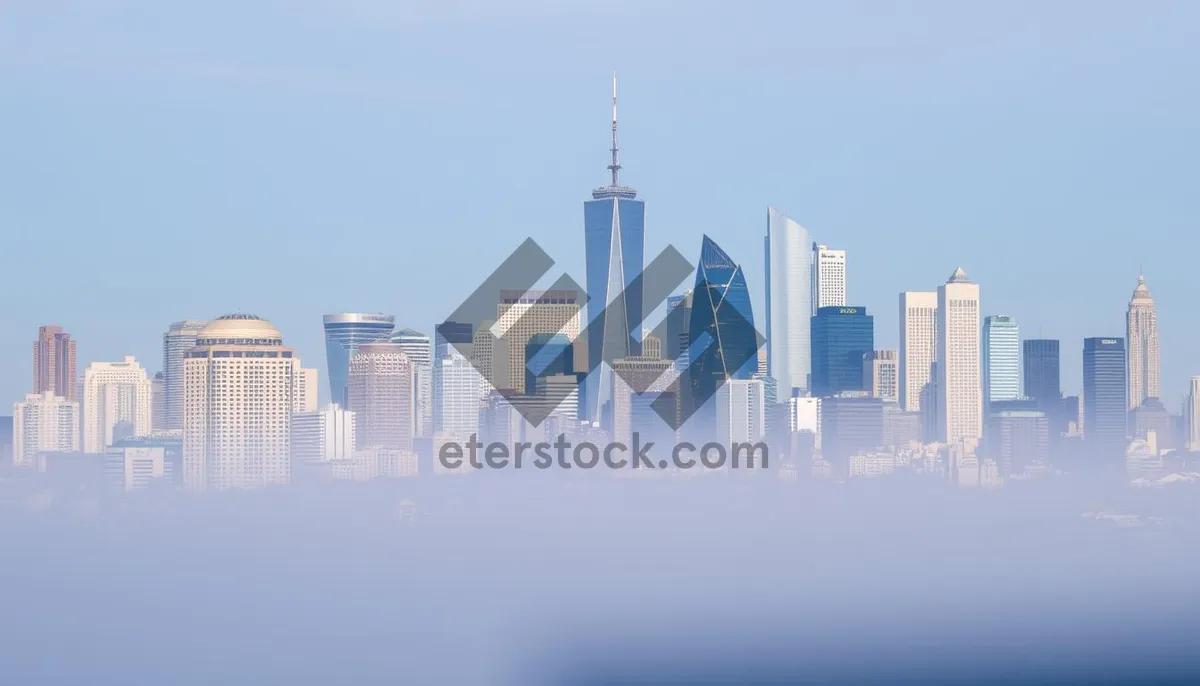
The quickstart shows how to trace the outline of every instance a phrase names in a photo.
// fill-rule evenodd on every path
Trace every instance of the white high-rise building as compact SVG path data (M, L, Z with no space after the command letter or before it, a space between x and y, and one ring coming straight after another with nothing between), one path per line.
M812 290L812 260L810 235L806 229L774 208L768 208L767 233L765 239L766 333L768 352L768 375L777 380L781 395L790 396L792 389L808 390L811 365L810 323L813 305Z
M110 447L105 450L105 470L110 483L126 491L140 490L148 487L157 479L166 479L171 476L170 463L166 461L164 448L160 446L128 446L126 447Z
M183 372L184 356L196 343L197 335L207 322L195 320L183 320L171 324L167 332L163 334L163 352L162 371L165 396L163 402L165 417L164 425L154 427L171 431L183 429L183 389L184 379Z
M716 396L717 428L717 440L728 447L738 443L748 442L753 443L763 440L765 433L765 400L764 385L762 379L729 379L718 390Z
M355 451L355 413L333 403L317 411L295 413L291 418L292 446L292 456L295 464L315 464L337 460L347 460L353 458Z
M897 351L893 349L887 350L875 350L864 355L863 366L863 388L874 397L882 398L886 402L898 402L898 358Z
M924 388L933 381L932 373L933 365L938 360L938 292L914 292L900 292L899 301L900 344L898 369L899 377L899 402L905 411L921 411L921 395Z
M812 303L811 316L816 316L819 307L834 306L844 307L847 301L846 290L846 250L838 250L814 243L812 247Z
M969 452L976 447L982 435L982 398L980 364L980 319L979 286L968 279L964 270L957 268L948 281L938 288L938 352L937 379L940 440Z
M122 362L93 362L84 371L83 408L83 451L89 453L101 453L114 442L113 430L121 422L131 423L135 437L147 435L152 431L152 394L150 381L144 368L131 356L126 356Z
M293 407L293 413L317 411L318 406L318 396L319 388L318 373L315 368L304 368L296 365L295 389Z
M1184 447L1189 451L1200 451L1200 376L1194 376L1190 382L1190 387L1185 406L1185 421L1187 433Z
M405 451L412 450L413 409L412 404L412 366L401 346L395 342L362 343L350 360L347 390L349 408L355 412L355 430L356 448L361 449L374 447Z
M49 390L39 394L28 394L24 401L15 403L13 418L13 462L18 465L32 464L40 452L74 452L79 450L79 405Z
M1140 406L1146 398L1161 398L1161 366L1156 311L1153 298L1145 284L1143 276L1139 275L1137 284L1127 310L1127 380L1128 386L1127 399L1129 408L1134 409Z
M290 439L291 417L295 409L300 363L292 348L284 346L281 332L267 320L248 314L231 314L213 320L198 333L196 345L184 355L183 485L190 490L255 488L290 482L291 473Z
M438 360L438 365L435 369L433 389L433 401L435 409L435 433L454 440L465 440L479 431L479 419L481 387L487 384L475 366L453 347L448 347L445 356Z
M1019 328L1015 318L1005 315L991 315L984 318L983 333L983 392L986 403L1019 399L1021 395L1021 363L1020 356L1021 346Z
M426 437L432 435L432 345L430 337L414 329L403 329L392 336L390 342L400 344L409 360L413 377L411 385L412 393L411 405L413 409L413 425L411 431L412 437Z

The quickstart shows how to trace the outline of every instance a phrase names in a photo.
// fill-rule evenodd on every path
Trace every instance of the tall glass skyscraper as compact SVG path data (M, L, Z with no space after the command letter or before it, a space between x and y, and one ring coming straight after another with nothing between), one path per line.
M808 231L803 227L777 210L769 207L765 245L766 317L766 333L768 352L768 375L776 379L785 396L790 396L792 389L809 389L810 359L810 319L812 315L812 242Z
M592 423L600 420L602 404L609 401L611 394L611 373L599 367L603 359L618 359L640 354L640 339L635 334L640 333L643 305L640 284L632 284L643 269L645 209L643 201L637 200L635 189L620 185L618 175L621 168L618 153L616 80L614 75L612 113L611 183L592 191L592 200L584 202L584 214L587 303L589 368L593 370L586 382L584 404L586 416Z
M1126 381L1126 363L1125 342L1122 337L1106 338L1088 338L1084 340L1083 359L1083 388L1084 439L1096 458L1113 458L1123 455L1127 430Z
M163 335L163 352L162 367L164 398L163 402L164 414L164 426L153 428L177 431L183 428L184 396L183 391L184 378L183 373L185 354L196 345L198 335L208 322L192 320L184 320L172 323Z
M864 378L863 371L864 357L874 352L873 317L868 315L865 307L828 306L820 308L811 319L812 366L811 389L813 396L828 397L842 392L864 390Z
M1024 395L1039 402L1039 409L1043 409L1051 404L1057 404L1061 399L1060 342L1056 339L1026 339L1023 344Z
M392 334L394 327L394 316L371 313L340 313L324 315L323 320L326 344L328 375L330 383L331 401L348 408L347 390L350 360L361 343L387 341Z
M693 408L699 409L711 398L725 379L751 379L757 370L758 343L747 285L741 268L709 236L704 236L694 289L689 335L691 345L689 369Z
M984 318L983 333L983 389L985 405L998 401L1014 400L1021 397L1020 366L1020 357L1021 345L1018 325L1014 317L1003 315L991 315Z

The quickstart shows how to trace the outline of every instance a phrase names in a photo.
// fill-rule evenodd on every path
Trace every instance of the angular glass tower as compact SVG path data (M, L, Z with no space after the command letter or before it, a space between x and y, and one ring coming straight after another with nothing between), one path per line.
M811 367L810 330L810 318L813 312L811 237L806 229L774 208L768 208L767 234L765 238L766 324L768 375L776 379L785 396L791 396L793 389L808 390Z
M584 404L585 418L593 422L599 422L602 407L611 397L611 374L599 365L603 359L613 360L640 354L640 331L643 304L640 284L630 288L644 266L644 233L645 213L644 202L636 199L636 190L619 185L618 174L619 170L616 98L616 80L614 75L613 87L611 184L592 191L592 200L584 202L584 215L588 334L587 346L590 374L586 381Z
M349 372L349 361L361 343L386 341L391 337L394 327L394 317L390 315L361 313L324 314L323 321L326 344L328 374L330 385L331 401L344 407L348 407L346 394Z
M754 327L750 298L742 269L709 237L704 236L693 295L689 333L689 370L692 408L702 408L726 379L751 379L757 370L758 335Z

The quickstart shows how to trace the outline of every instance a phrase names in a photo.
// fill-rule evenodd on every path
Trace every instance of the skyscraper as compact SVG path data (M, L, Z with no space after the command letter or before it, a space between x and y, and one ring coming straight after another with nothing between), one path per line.
M1014 317L1004 315L991 315L984 318L983 333L983 391L986 404L1021 398L1020 365L1020 351L1021 345L1018 325Z
M347 391L349 407L355 414L356 449L375 447L396 450L410 450L412 446L412 388L413 376L411 364L400 343L361 343L350 361Z
M896 349L889 350L875 350L865 355L862 363L863 383L863 388L873 396L880 398L885 402L895 403L898 399L899 376L898 369L898 357Z
M614 74L612 103L610 184L593 190L592 199L584 203L584 218L588 336L587 345L589 368L593 370L586 381L584 402L588 420L599 422L601 406L611 398L610 375L600 364L603 359L617 359L641 353L636 335L641 329L643 301L640 282L635 280L643 271L645 210L644 202L636 199L636 190L619 184L619 170L616 78Z
M13 463L17 465L32 465L40 452L76 452L79 447L79 404L58 395L49 389L39 394L28 394L24 401L15 403L13 418Z
M291 417L296 407L296 384L301 375L299 359L292 348L284 346L281 332L267 320L251 314L230 314L210 322L197 335L196 345L184 355L183 467L185 488L192 490L248 489L289 482L291 475L290 436Z
M532 394L536 392L536 380L541 377L557 375L570 375L574 373L574 355L572 342L565 335L540 333L532 336L525 346L524 363L525 378L523 389L524 394Z
M1191 377L1189 388L1189 394L1186 401L1184 422L1185 426L1184 449L1191 451L1200 451L1200 376Z
M938 410L941 414L939 425L942 442L968 449L976 448L982 433L983 412L980 379L980 338L979 285L971 282L962 268L957 268L946 283L938 288L938 350L937 363Z
M1096 458L1114 458L1123 455L1127 435L1126 368L1125 340L1118 337L1106 338L1085 338L1083 353L1083 388L1084 440Z
M160 370L151 380L151 430L156 431L165 430L166 424L166 390L164 373Z
M783 395L790 396L792 389L808 390L811 369L809 321L813 313L811 239L806 229L774 208L769 207L765 245L766 317L766 334L768 350L768 375L776 379Z
M473 341L474 332L471 323L446 321L436 326L433 363L436 367L436 362L448 356L448 348L456 347L461 351L465 346L469 346ZM470 352L470 347L465 349Z
M164 422L161 428L171 431L181 430L183 426L184 389L184 362L186 353L196 345L197 336L208 322L194 320L183 320L172 323L163 335L163 350L162 369L164 388Z
M1049 413L1051 408L1056 407L1061 400L1060 343L1055 339L1026 339L1023 344L1024 395L1037 401L1039 409Z
M686 366L686 354L690 343L689 332L692 302L692 295L690 291L685 294L670 296L667 301L667 331L666 335L667 340L663 342L665 359L676 361L682 359Z
M390 342L400 344L412 367L413 378L411 387L412 393L413 422L412 433L413 438L432 436L432 348L430 338L425 334L414 329L404 329L391 336Z
M652 398L669 391L673 361L640 357L632 357L614 361L612 440L630 445L633 429L633 413L639 399L649 394ZM655 421L665 429L669 429L671 425L656 415Z
M754 327L750 298L742 269L708 236L704 235L694 288L689 338L692 342L689 368L693 407L699 409L711 398L726 379L750 379L757 370L757 351L760 347Z
M40 394L48 391L67 400L76 400L76 342L60 326L39 326L37 339L33 342L33 368L34 378L33 389L35 394Z
M863 359L874 350L873 318L864 307L829 306L820 308L811 321L812 364L811 389L814 396L825 397L844 392L863 390Z
M1140 274L1127 311L1127 328L1128 378L1127 400L1129 409L1138 408L1146 398L1159 398L1161 394L1161 364L1155 304L1149 290Z
M447 346L445 355L439 359L435 368L433 395L435 425L434 430L436 434L448 440L464 441L479 430L479 417L481 389L485 382L474 365L452 346Z
M812 248L812 284L811 288L812 298L812 316L816 315L821 307L845 306L847 301L846 290L846 250L837 250L813 243Z
M493 328L498 336L494 342L492 379L498 390L519 392L525 388L525 361L526 347L536 334L561 334L573 342L580 334L578 292L565 290L527 291L503 290L498 308L496 324Z
M932 370L938 358L938 294L934 292L902 292L899 296L900 347L899 354L899 394L901 406L907 411L919 411L923 409L921 401L922 393L926 386L935 381Z
M114 443L114 429L121 421L132 424L134 436L144 436L150 433L152 426L152 408L151 385L144 368L131 356L126 356L122 362L92 362L84 372L83 417L83 451L89 453L103 453L107 447Z
M763 381L759 379L731 379L719 388L716 395L717 440L727 446L732 446L738 443L755 443L761 441L766 436L765 419L765 398Z
M360 344L389 340L394 328L394 317L390 315L365 313L324 314L323 323L325 334L327 365L332 402L347 406L346 388L347 388L350 360Z

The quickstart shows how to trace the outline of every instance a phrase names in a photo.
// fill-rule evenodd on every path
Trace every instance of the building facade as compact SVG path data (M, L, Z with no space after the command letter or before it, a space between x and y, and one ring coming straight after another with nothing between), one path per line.
M122 362L92 362L84 372L83 413L83 451L89 453L101 453L114 443L114 430L122 421L132 424L132 436L144 436L149 434L153 428L152 415L152 388L145 369L131 356L126 356Z
M811 391L814 396L825 397L844 392L864 390L863 359L874 351L874 337L873 318L864 307L829 306L820 308L815 316L811 318L812 371L811 380Z
M909 292L901 292L899 299L900 344L899 355L899 402L906 411L919 411L923 409L921 402L922 391L933 381L933 366L938 358L938 294L934 292Z
M164 413L164 422L154 427L172 431L181 430L183 426L184 388L184 362L187 352L195 346L199 332L206 326L207 322L196 320L181 320L171 324L163 336L162 370L164 395L163 401Z
M690 328L690 375L691 407L701 408L713 397L726 379L749 379L757 372L757 353L760 346L755 328L748 289L742 269L709 236L704 236L694 289Z
M1161 365L1156 312L1153 297L1140 274L1128 307L1126 320L1127 372L1127 397L1128 409L1138 408L1146 398L1161 398Z
M71 401L77 400L76 367L76 342L59 326L48 325L39 327L37 339L33 342L33 392L38 395L47 391Z
M526 386L525 364L526 349L533 337L540 334L559 334L572 342L580 336L580 312L579 295L576 291L564 290L528 291L503 290L501 294L494 331L496 336L492 344L492 384L496 389L508 394L520 393ZM611 393L611 389L606 382L601 384Z
M1083 433L1085 443L1097 457L1123 456L1127 436L1128 408L1126 396L1126 355L1124 339L1117 337L1105 338L1088 338L1084 340L1083 357Z
M862 368L863 372L863 388L869 392L873 397L878 397L887 402L898 402L899 376L898 355L895 349L875 350L864 356Z
M301 378L300 361L292 348L284 346L282 334L269 321L251 314L228 314L210 322L197 335L196 345L184 355L183 479L185 488L193 491L259 488L291 481L290 433L291 417L296 407L297 379Z
M450 440L464 441L479 431L479 420L481 389L486 383L473 363L455 349L450 347L445 356L439 359L435 369L433 395L435 426L435 434Z
M412 370L413 377L411 385L413 416L413 425L410 433L414 438L431 436L433 427L432 416L432 343L427 335L414 329L403 329L392 336L390 341L401 346L409 360Z
M765 331L768 349L768 375L776 379L785 396L790 396L793 388L809 391L809 377L811 370L810 320L813 306L811 240L807 229L774 208L768 208L767 231L765 240L766 324Z
M340 313L323 315L327 365L331 396L331 401L339 404L344 407L348 406L347 397L347 390L350 360L362 343L386 341L390 339L394 329L394 316L376 313Z
M986 404L1001 401L1013 400L1021 397L1021 363L1020 359L1021 345L1018 322L1013 317L1005 315L991 315L984 318L983 333L983 391Z
M1049 408L1057 406L1062 399L1060 361L1060 342L1056 339L1027 339L1022 343L1024 395L1037 401L1040 409L1049 413Z
M766 437L765 398L763 382L759 379L731 379L721 386L716 393L717 427L717 440L727 447L740 443L758 443Z
M295 413L291 418L292 450L293 461L297 464L316 464L339 460L353 459L355 447L355 413L332 403L317 411Z
M962 269L958 267L946 283L938 288L938 339L937 376L939 422L942 442L967 449L977 446L982 435L983 409L980 368L980 286L970 281Z
M412 446L413 409L412 404L412 365L402 347L395 342L361 343L350 362L347 391L349 407L355 414L356 449L375 447L396 450L410 450Z
M847 304L846 285L846 251L831 249L826 246L814 243L812 247L812 284L811 288L812 304L811 315L815 317L820 309L826 307L843 307Z
M13 417L13 463L17 465L33 465L40 452L75 452L79 450L79 404L47 390L39 394L28 394L24 401L15 403Z

